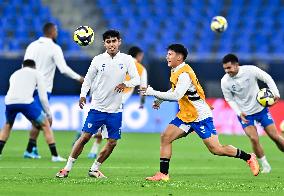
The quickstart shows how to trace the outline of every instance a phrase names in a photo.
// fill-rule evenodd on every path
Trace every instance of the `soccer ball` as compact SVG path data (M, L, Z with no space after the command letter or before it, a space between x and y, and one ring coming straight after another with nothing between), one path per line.
M88 26L82 26L78 27L74 32L74 34L73 38L76 43L81 46L87 46L91 44L94 40L94 32L92 28Z
M227 29L228 25L226 18L225 18L222 16L216 16L212 18L211 23L211 30L218 33L222 33L223 32Z
M257 94L257 97L256 98L259 104L263 106L264 107L268 107L274 104L275 101L273 93L268 89L266 88L261 89Z

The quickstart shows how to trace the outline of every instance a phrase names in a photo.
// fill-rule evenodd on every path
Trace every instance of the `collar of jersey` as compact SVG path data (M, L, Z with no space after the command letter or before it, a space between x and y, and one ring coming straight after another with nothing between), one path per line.
M118 57L116 56L120 55L120 51L118 51L116 55L113 57L110 56L107 52L106 50L104 54L105 54L105 56L112 58L112 59Z
M39 40L44 41L52 41L52 39L47 37L40 37Z
M175 72L185 65L185 62L182 63L176 67L174 68L172 68L172 72Z

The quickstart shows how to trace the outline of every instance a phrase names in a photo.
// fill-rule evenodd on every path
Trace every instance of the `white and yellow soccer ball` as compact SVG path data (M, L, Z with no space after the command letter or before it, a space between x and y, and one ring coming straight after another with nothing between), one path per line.
M88 26L81 26L77 28L74 32L73 38L76 43L80 46L87 46L91 44L94 40L94 32L92 28Z
M212 18L211 23L211 30L218 33L222 33L223 32L227 29L228 25L226 18L222 16L216 16Z
M265 88L261 89L257 94L257 97L256 98L259 104L263 106L264 107L268 107L273 105L275 101L275 97L271 91L267 88Z

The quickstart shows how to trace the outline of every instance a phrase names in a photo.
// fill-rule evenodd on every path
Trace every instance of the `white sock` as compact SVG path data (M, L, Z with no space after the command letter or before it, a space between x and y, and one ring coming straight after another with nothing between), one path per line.
M90 153L94 154L98 154L99 145L101 145L97 143L97 139L93 144L92 148L91 149Z
M73 164L76 160L76 159L71 157L70 155L69 157L65 167L64 168L65 170L70 171L72 168Z
M265 156L264 156L258 160L262 161L261 162L262 166L266 166L266 165L270 166Z
M91 167L91 170L94 171L98 171L101 164L102 163L100 163L96 161L95 161Z

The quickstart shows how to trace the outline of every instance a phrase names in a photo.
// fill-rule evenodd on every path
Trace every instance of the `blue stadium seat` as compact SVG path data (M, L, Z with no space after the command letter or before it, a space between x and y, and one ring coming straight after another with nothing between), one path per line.
M137 42L145 48L157 52L157 55L164 55L165 48L169 43L176 42L180 42L185 44L190 47L199 54L212 53L222 53L234 50L239 53L244 53L248 52L257 53L270 53L283 51L284 43L284 5L281 0L252 0L248 1L242 0L233 1L217 0L208 0L204 1L190 0L167 1L167 3L163 0L96 0L93 5L102 10L103 17L107 22L108 28L114 28L120 30L126 43L130 45ZM1 34L9 39L17 39L21 40L10 44L8 48L16 48L21 47L25 37L36 39L41 33L41 28L44 23L51 20L60 26L60 21L53 17L49 8L45 6L38 0L5 0L0 2L0 16L1 14L0 26L2 29ZM224 15L228 21L228 30L220 35L217 35L210 30L210 24L211 18L216 15ZM60 30L59 41L63 43L65 48L75 51L76 47L66 41L65 37L72 35ZM272 31L277 32L272 34Z

